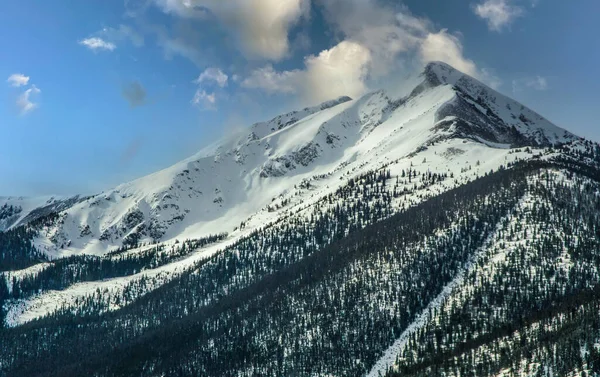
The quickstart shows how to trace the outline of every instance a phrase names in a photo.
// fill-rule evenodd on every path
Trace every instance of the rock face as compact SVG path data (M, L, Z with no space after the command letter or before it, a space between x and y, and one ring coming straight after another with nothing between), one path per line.
M576 140L576 136L555 126L538 114L443 63L430 63L423 71L420 84L405 98L392 98L383 90L370 93L356 100L344 97L312 107L278 116L270 121L255 124L251 128L167 169L125 184L96 196L53 199L38 206L24 205L16 199L0 199L0 230L34 222L52 213L60 214L52 220L37 224L41 235L36 242L42 250L52 256L83 253L103 254L112 249L141 242L151 242L200 237L225 230L230 231L249 218L255 217L278 196L295 192L302 183L314 176L327 176L352 163L361 166L372 165L385 155L388 159L417 154L438 142L460 138L477 142L494 148L551 146Z

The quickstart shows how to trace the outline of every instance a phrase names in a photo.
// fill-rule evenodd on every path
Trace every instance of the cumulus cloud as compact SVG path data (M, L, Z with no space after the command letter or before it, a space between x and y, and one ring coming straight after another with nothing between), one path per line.
M132 108L135 107L144 105L146 101L146 91L144 87L138 81L134 81L123 86L122 91L122 95L128 102Z
M227 86L229 77L219 68L211 67L202 72L197 79L192 82L198 85L198 87L191 102L197 106L204 109L215 110L217 101L217 95L222 96L222 93L217 93ZM212 89L212 92L207 92L207 88Z
M398 54L413 50L417 47L431 27L431 23L427 20L413 16L405 6L382 5L381 1L373 0L319 0L325 12L325 18L339 38L356 42L369 49L372 59L370 74L377 76L384 76L394 69Z
M531 77L513 80L512 84L513 88L513 92L519 92L528 89L534 90L541 91L547 90L549 86L547 78L538 75L538 76Z
M252 1L244 0L153 0L163 11L183 17L194 18L208 18L213 16L223 24L227 30L231 31L240 44L242 50L247 57L274 60L280 60L288 54L290 45L289 38L289 30L300 21L302 17L308 15L310 7L310 0L256 0Z
M16 103L19 109L21 114L24 115L30 112L39 106L37 103L32 102L32 97L41 93L41 90L34 85L33 85L19 96Z
M215 93L209 93L202 89L197 89L192 100L192 104L197 106L206 110L212 110L216 109L216 97Z
M322 51L318 56L311 56L306 59L306 88L304 94L306 98L310 98L319 102L343 95L347 95L353 97L359 96L365 92L367 88L365 82L368 72L368 66L372 60L370 50L360 44L350 41L343 41L331 49Z
M482 3L480 3L473 6L473 10L475 14L486 21L490 30L496 31L500 31L505 27L509 26L515 19L523 15L524 11L521 7L512 4L510 0L486 0Z
M247 88L262 89L269 93L299 94L306 103L317 103L344 95L355 97L364 93L367 89L365 81L368 74L368 66L372 58L369 50L359 43L348 41L343 41L331 49L322 51L319 55L306 57L305 62L305 69L277 72L271 65L256 70L242 82L242 86Z
M106 41L104 39L97 37L91 37L79 41L79 44L84 46L88 48L93 51L112 51L116 49L116 45L114 43Z
M219 87L223 88L227 85L228 81L228 77L221 69L217 68L207 68L194 82L200 85L205 82L212 82L216 83Z
M24 75L19 73L15 73L17 74L13 74L7 79L7 83L14 87L26 86L29 83L30 77Z
M415 60L423 64L433 61L443 61L468 74L497 87L501 82L487 70L478 68L474 61L465 56L460 38L444 29L436 30L432 22L427 19L414 16L405 6L382 5L379 0L318 0L325 12L325 17L341 42L335 46L316 55L305 58L304 68L295 70L279 71L268 65L254 71L242 81L242 87L260 89L270 93L298 94L306 101L314 103L344 95L356 97L368 90L368 83L376 79L380 80L401 69L403 63Z

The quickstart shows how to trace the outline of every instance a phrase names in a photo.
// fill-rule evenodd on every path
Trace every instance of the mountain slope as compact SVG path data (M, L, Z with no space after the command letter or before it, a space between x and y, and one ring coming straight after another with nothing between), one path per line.
M159 241L172 242L177 239L197 238L224 231L231 232L243 222L248 226L255 226L277 218L278 214L264 214L265 208L278 197L285 196L293 205L305 199L297 187L316 176L326 176L327 184L339 185L339 178L423 151L434 143L453 138L467 138L494 148L529 146L544 147L576 140L575 136L557 127L527 108L501 95L473 79L442 63L432 63L425 68L420 85L406 98L392 99L383 91L371 93L356 101L346 97L317 106L277 117L268 122L256 124L250 129L169 168L92 197L70 200L67 208L55 208L58 217L55 223L41 228L36 244L40 250L54 257L84 253L100 255L119 247ZM40 210L25 207L18 222L10 214L10 224L5 220L5 228L28 222L26 214ZM0 200L0 205L11 203L6 200ZM311 195L324 195L323 191Z
M462 339L493 350L493 356L501 354L493 344L499 328L501 334L512 334L505 321L516 329L544 317L546 301L559 313L567 308L561 302L572 297L574 291L587 294L585 305L597 306L599 244L593 230L600 228L597 211L600 170L595 169L594 177L558 159L551 163L518 164L448 192L314 251L300 247L297 252L309 251L309 256L294 257L297 243L290 237L300 228L257 235L260 247L251 240L201 263L168 285L112 314L97 317L93 312L108 297L103 293L86 302L75 317L64 310L44 320L3 332L2 353L9 360L8 375L65 375L148 376L173 375L242 376L319 375L356 376L368 374L380 355L403 333L423 310L432 309L420 332L413 333L405 347L417 347L409 365L401 375L428 367L419 362L441 354L435 348L460 356ZM503 361L493 368L487 367L494 357L468 357L460 363L447 365L458 376L467 376L475 366L481 375L492 376L507 368ZM591 347L600 336L597 315L577 324L588 331ZM549 373L559 374L571 354L560 352L549 365ZM454 287L438 305L428 306L449 286ZM568 232L557 232L552 220L559 216ZM339 224L342 217L351 215L350 206L329 224ZM425 370L421 375L447 375L441 369ZM585 361L572 360L570 366L589 369ZM457 326L453 331L435 332L435 326ZM315 231L327 229L326 223L315 223ZM310 240L310 233L298 236L300 243ZM528 320L522 325L514 320L515 315ZM530 342L540 341L533 328ZM397 355L412 355L410 349L400 351ZM590 226L572 227L582 220ZM515 246L502 244L517 240ZM77 327L69 325L76 317ZM525 289L515 291L514 284Z
M591 356L600 334L595 318L580 314L565 319L562 313L574 307L584 314L597 306L599 239L600 147L557 127L525 107L444 64L432 63L424 69L419 85L402 98L393 98L379 90L354 101L346 97L263 122L174 166L93 197L62 199L14 210L24 199L4 199L7 235L26 255L33 245L54 260L35 252L16 266L1 266L0 286L0 376L68 376L75 375L124 376L202 375L213 376L354 376L386 374L479 376L590 373L596 364L576 358L566 342L576 338ZM549 358L547 344L562 350L532 374L498 356L506 353L525 364ZM539 321L547 321L551 342L537 348ZM520 332L531 334L531 354L520 352ZM590 334L584 339L565 336L565 328Z

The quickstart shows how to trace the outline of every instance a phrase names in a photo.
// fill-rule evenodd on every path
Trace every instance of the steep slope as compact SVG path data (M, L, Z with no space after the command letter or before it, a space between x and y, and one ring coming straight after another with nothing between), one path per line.
M172 243L177 239L198 238L225 231L231 233L243 223L248 228L279 218L277 213L265 214L268 205L283 195L294 205L306 199L298 187L315 176L324 176L329 186L339 186L339 178L379 167L386 163L418 153L437 142L454 138L470 139L493 148L504 148L526 146L544 147L576 140L575 136L557 127L527 108L501 95L473 79L442 63L432 63L427 66L422 75L422 83L405 98L395 99L380 91L368 94L355 101L347 97L277 117L270 121L256 124L249 130L202 151L196 155L169 168L92 197L72 200L68 209L55 207L58 216L54 224L42 226L35 242L39 249L52 257L57 257L84 253L102 255L119 247L159 241ZM24 207L19 218L13 212L5 214L5 228L26 223L28 214L39 210ZM310 195L325 195L324 190Z

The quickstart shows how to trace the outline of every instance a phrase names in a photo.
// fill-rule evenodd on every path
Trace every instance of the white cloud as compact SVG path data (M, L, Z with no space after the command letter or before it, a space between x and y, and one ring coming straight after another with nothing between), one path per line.
M322 51L318 56L310 56L305 59L305 69L279 72L274 70L272 66L267 66L252 72L252 74L241 83L243 87L257 89L262 89L269 93L277 93L296 94L300 95L304 102L313 104L344 95L355 97L359 96L367 90L366 81L368 73L368 67L371 62L372 58L369 50L360 44L352 41L343 41L331 49Z
M547 78L538 75L533 77L518 79L513 80L512 84L513 88L513 92L519 92L525 89L530 89L534 90L541 91L547 90L549 86Z
M198 89L195 94L191 102L195 105L208 110L212 110L216 109L216 97L215 93L208 93L204 90Z
M217 68L207 68L194 82L200 85L205 82L212 82L216 83L219 87L223 88L227 85L228 81L228 77L221 69Z
M90 37L79 41L79 44L84 46L94 51L104 50L107 51L113 51L116 47L115 43L105 41L101 38L97 37Z
M38 104L33 102L32 101L31 97L40 93L42 91L34 85L33 85L19 96L16 103L22 115L26 114L38 107Z
M305 58L305 67L301 69L282 71L277 71L271 65L255 70L242 81L242 87L260 89L270 93L298 94L305 102L314 103L344 95L356 97L368 90L369 82L381 81L402 70L404 65L417 60L421 65L433 61L442 61L495 87L501 84L499 79L488 70L478 68L474 61L465 57L461 39L445 30L436 30L429 19L414 17L405 6L382 5L378 0L319 0L325 11L325 17L342 42L318 55Z
M402 5L393 6L385 5L376 0L319 0L323 5L326 12L326 18L334 27L335 31L345 38L357 41L368 48L373 58L369 68L369 74L374 78L387 76L395 70L401 69L403 62L412 60L415 56L420 62L425 63L432 61L442 61L466 73L496 86L500 85L499 80L488 71L478 68L474 61L465 57L462 43L458 37L450 33L446 29L437 30L429 19L414 16L406 6Z
M497 31L501 31L504 27L508 26L517 18L523 15L524 11L521 7L511 4L511 0L486 0L482 3L474 5L473 10L475 14L486 21L490 30Z
M365 81L368 75L368 67L372 59L369 49L358 43L350 41L343 41L331 49L323 51L317 56L311 56L306 59L307 76L306 79L305 97L320 102L344 95L356 97L364 93L367 89Z
M423 62L442 61L467 74L477 77L480 75L475 63L471 60L464 57L462 44L458 38L448 33L447 30L442 30L436 33L429 33L423 41L420 47L420 56Z
M30 78L30 77L24 75L19 73L15 73L17 74L13 74L7 79L7 83L14 87L18 87L28 85Z
M288 54L290 45L289 40L289 29L299 22L302 17L308 15L310 7L310 0L218 0L153 0L163 11L183 17L194 18L206 18L212 16L216 17L237 39L243 51L247 57L274 60L280 60Z
M218 93L215 90L219 91L226 87L228 83L228 77L221 69L212 67L207 69L203 72L200 75L197 79L192 82L198 85L198 87L191 102L196 105L205 109L215 110L216 108L217 97ZM203 87L207 86L213 89L212 93L207 92Z
M432 25L428 20L412 16L406 7L400 6L383 5L379 0L319 0L325 11L325 18L332 25L333 29L342 39L354 41L369 49L372 59L370 74L377 76L384 76L394 69L397 62L398 55L415 49L429 31Z

